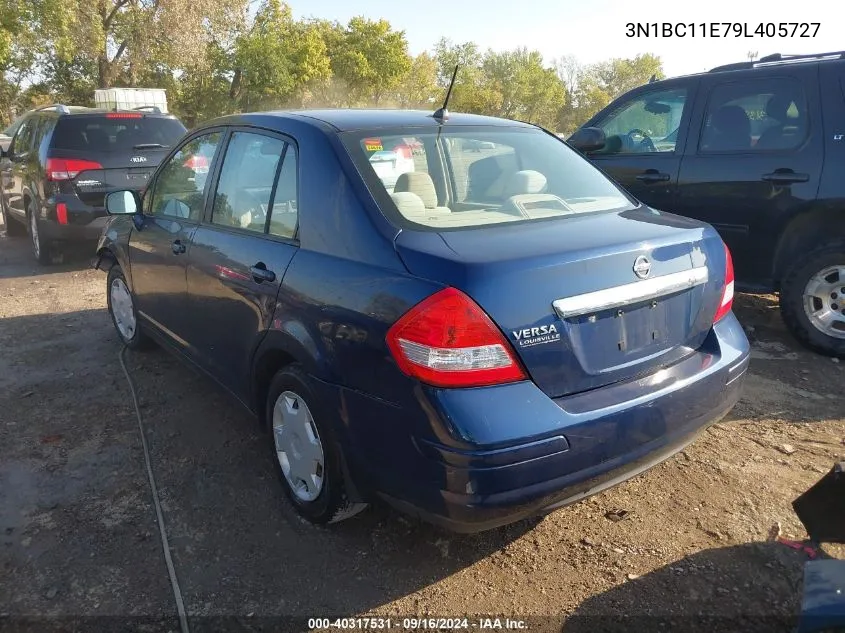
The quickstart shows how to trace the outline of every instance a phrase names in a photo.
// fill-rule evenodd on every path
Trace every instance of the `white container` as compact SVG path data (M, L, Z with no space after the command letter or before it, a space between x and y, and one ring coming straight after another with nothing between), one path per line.
M155 106L163 113L168 113L166 91L162 89L130 88L95 89L95 107L111 110L132 110L141 107Z

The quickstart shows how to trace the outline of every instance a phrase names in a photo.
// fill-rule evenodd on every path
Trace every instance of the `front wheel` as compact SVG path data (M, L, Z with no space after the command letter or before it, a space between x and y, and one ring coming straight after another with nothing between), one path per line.
M124 345L134 350L139 350L151 347L151 341L142 330L139 323L133 295L129 289L124 275L119 265L115 264L109 271L107 279L107 299L108 309L117 333Z
M794 336L810 349L825 355L845 358L845 243L824 244L802 255L787 272L781 286L780 307L785 323Z
M333 523L353 516L366 508L367 504L352 502L348 497L339 447L321 409L321 404L310 387L307 376L299 366L293 365L280 370L272 380L268 394L266 416L272 435L272 442L279 474L286 494L299 514L310 522L317 524Z

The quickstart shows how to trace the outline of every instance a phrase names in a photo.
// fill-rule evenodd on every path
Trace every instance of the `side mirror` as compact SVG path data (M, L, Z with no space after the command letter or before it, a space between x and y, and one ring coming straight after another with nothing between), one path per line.
M578 129L568 140L567 143L574 148L586 153L596 151L605 147L606 143L606 137L604 131L599 128L591 127L586 127Z
M132 215L138 213L141 206L138 194L133 191L126 190L112 192L107 194L105 202L107 212L111 215Z

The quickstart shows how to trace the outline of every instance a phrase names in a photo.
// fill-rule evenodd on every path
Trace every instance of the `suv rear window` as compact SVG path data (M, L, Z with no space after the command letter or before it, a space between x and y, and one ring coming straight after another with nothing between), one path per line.
M170 147L183 135L186 129L178 120L169 118L127 115L119 117L116 115L64 117L59 119L52 140L52 145L55 149L70 150L117 152L128 152L139 145Z
M436 129L380 130L376 132L343 134L344 143L376 199L389 219L399 226L418 229L443 230L484 226L501 223L557 218L589 212L631 209L636 204L594 166L559 139L538 129L483 126L446 126Z

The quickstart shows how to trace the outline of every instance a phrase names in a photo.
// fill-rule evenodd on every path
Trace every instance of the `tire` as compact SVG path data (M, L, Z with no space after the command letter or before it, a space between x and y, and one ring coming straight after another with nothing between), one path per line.
M786 273L781 284L780 307L783 319L790 332L805 346L823 355L845 358L845 242L824 244L800 256L798 260ZM826 320L819 318L828 313L830 318Z
M30 201L27 206L27 221L32 251L39 264L44 265L48 265L52 263L52 259L51 244L41 238L40 223L34 202Z
M311 389L307 375L300 366L294 364L281 369L271 381L266 406L266 425L269 432L269 446L273 452L274 462L285 493L299 515L311 523L320 525L333 523L350 518L365 509L368 504L351 501L348 496L340 448L326 418L322 404ZM293 453L300 453L292 448L290 459L281 452L286 446L283 437L294 438L293 446L302 449L301 454L322 455L321 467L310 468L302 465L309 459L302 457L298 460ZM312 479L310 490L304 480L296 477L297 471L304 472L303 467L309 472L319 473L319 486ZM310 417L311 432L301 430ZM284 429L294 434L284 436ZM287 460L287 469L282 464Z
M153 344L151 340L142 330L135 303L134 297L129 289L124 275L119 265L115 264L110 269L107 278L107 301L109 313L118 336L123 344L130 349L138 351L151 348ZM126 296L121 296L121 286Z
M5 199L0 195L0 216L2 216L3 222L7 236L12 237L18 237L25 236L27 232L25 227L15 220L11 218L11 214L6 209Z

